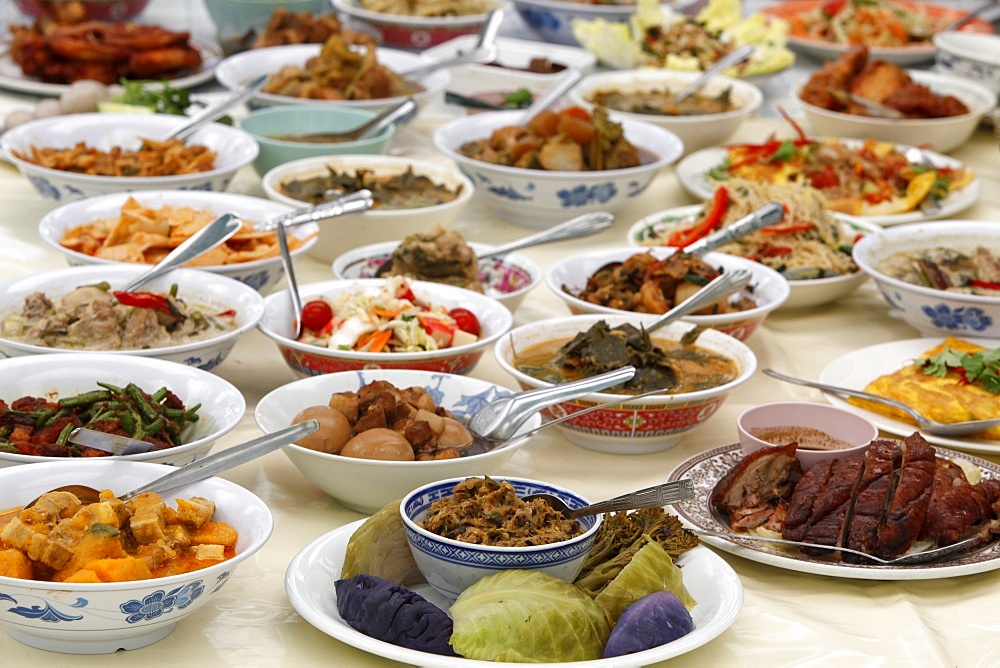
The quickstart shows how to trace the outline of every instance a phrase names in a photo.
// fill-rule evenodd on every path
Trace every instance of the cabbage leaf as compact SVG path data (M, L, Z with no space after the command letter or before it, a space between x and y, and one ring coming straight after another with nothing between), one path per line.
M507 570L486 576L464 591L450 608L454 626L451 643L455 651L466 658L475 660L517 662L568 662L600 659L611 629L610 625L600 606L575 586L540 571L522 570Z
M594 600L605 612L611 620L616 622L626 607L650 594L665 590L673 593L690 610L697 603L690 595L684 584L681 569L675 565L668 553L656 542L645 536L647 542L621 571Z
M407 541L399 509L400 499L388 504L368 518L354 533L348 541L341 573L341 579L349 579L362 574L373 575L392 583L404 586L425 581L424 577L417 566Z

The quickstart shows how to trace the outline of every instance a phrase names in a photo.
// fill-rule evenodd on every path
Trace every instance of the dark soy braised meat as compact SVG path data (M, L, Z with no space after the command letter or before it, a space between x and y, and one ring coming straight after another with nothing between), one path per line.
M760 449L742 458L717 484L710 497L711 506L728 512L731 528L735 531L762 525L774 514L777 506L789 497L793 488L792 480L801 474L801 466L795 455L796 444Z

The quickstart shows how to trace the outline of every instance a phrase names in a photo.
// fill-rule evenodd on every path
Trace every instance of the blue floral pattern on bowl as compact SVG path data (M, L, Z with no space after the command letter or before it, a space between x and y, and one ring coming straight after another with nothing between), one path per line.
M950 330L965 330L982 331L993 325L993 319L984 313L982 309L974 307L957 307L953 309L946 304L941 303L931 306L923 306L922 310L936 327L941 327Z

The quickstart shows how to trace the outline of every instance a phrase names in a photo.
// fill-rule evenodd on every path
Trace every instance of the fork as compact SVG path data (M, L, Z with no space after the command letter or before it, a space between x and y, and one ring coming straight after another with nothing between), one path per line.
M695 492L692 479L681 479L632 492L600 502L571 510L562 499L551 494L543 493L526 495L522 500L527 501L541 499L547 502L553 509L561 512L565 518L574 519L582 516L642 508L663 506L694 498Z
M982 539L980 535L975 535L953 544L925 551L908 554L889 559L880 558L865 552L848 548L746 534L725 532L685 527L694 534L724 539L730 541L745 540L749 541L790 546L802 548L810 548L852 554L874 562L880 565L903 565L923 563L935 560L959 551Z

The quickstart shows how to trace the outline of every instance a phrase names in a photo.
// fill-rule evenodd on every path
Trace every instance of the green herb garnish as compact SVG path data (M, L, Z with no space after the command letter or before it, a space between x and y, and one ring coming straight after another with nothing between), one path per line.
M989 350L972 353L961 352L951 348L945 348L943 351L923 361L922 366L925 374L944 378L949 371L955 371L969 383L980 383L984 389L991 393L996 394L1000 393L1000 349Z
M180 115L185 115L187 108L190 104L189 94L187 90L172 87L166 82L157 82L121 79L121 83L124 89L122 94L114 98L115 102L132 105L148 107L157 113Z

